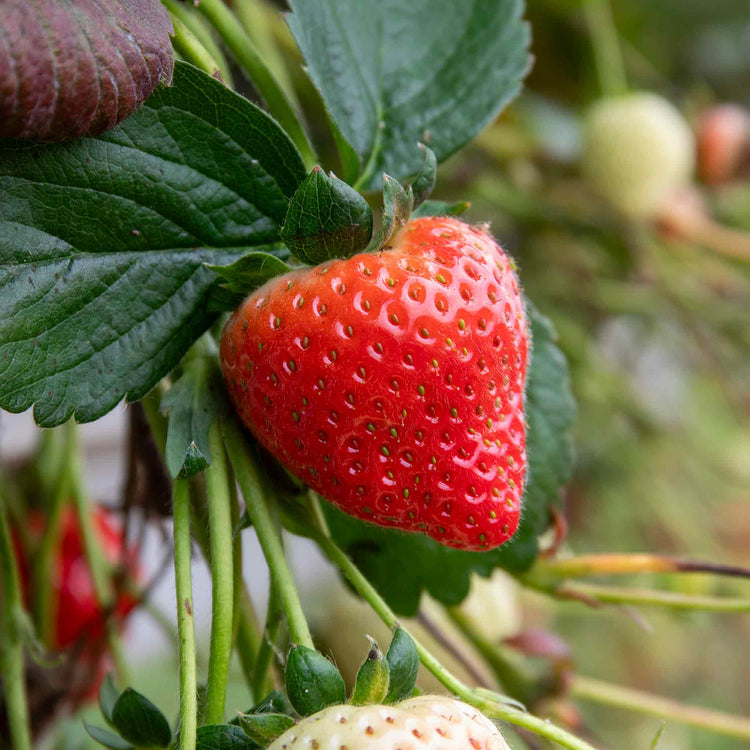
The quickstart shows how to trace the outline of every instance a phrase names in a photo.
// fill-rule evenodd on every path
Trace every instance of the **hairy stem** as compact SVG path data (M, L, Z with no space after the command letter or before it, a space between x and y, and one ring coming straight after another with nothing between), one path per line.
M179 662L180 700L180 750L194 750L196 741L197 721L197 685L195 636L193 610L191 564L190 501L189 488L186 480L178 480L174 482L173 495L174 543L174 563L175 567Z
M577 698L649 715L659 718L669 720L716 733L750 741L750 718L737 716L697 706L688 705L660 696L612 684L592 678L577 675L573 678L570 688L571 695Z
M258 624L257 616L246 586L242 581L239 602L239 615L235 647L238 655L242 672L251 695L251 703L257 703L261 697L255 692L254 683L257 667L257 659L261 648L262 638Z
M212 615L205 724L223 723L224 719L227 682L232 648L234 588L234 568L231 515L231 500L229 484L229 473L218 421L209 428L209 444L211 463L205 471L209 517L209 537L211 556L210 564L212 577Z
M26 701L23 640L19 628L19 624L24 616L17 564L7 520L4 500L0 499L0 673L5 698L6 710L13 750L31 750L32 745L27 700Z
M222 427L225 445L246 503L248 513L256 533L271 574L272 581L278 592L282 608L287 620L292 642L314 648L313 642L294 581L285 558L280 535L272 519L266 500L262 481L255 461L236 422L231 419L222 420Z
M233 80L228 63L220 47L216 42L204 18L190 5L173 0L162 0L163 4L167 7L173 22L175 32L172 38L173 46L185 59L211 75L225 82L228 87L233 87Z
M217 31L238 62L247 72L271 113L287 132L299 150L308 169L315 165L316 159L314 151L296 113L286 97L282 88L262 59L251 39L231 10L220 0L202 0L198 8Z
M449 690L464 701L474 706L489 717L507 722L526 729L572 750L594 750L588 743L547 721L478 694L451 673L412 635L422 664ZM399 624L396 616L379 594L353 563L329 537L319 533L315 538L323 552L336 566L355 589L368 603L388 627L393 628Z
M261 699L271 688L268 678L270 668L273 658L273 649L277 639L281 624L281 613L276 588L272 585L270 589L266 621L253 678L253 691L257 699Z

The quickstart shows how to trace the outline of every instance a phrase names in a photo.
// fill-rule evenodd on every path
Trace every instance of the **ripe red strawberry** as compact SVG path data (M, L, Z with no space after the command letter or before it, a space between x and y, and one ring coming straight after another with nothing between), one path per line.
M447 546L484 551L506 542L517 529L526 467L523 395L529 340L522 300L510 260L484 229L472 227L454 218L432 217L412 220L379 253L358 255L276 277L248 297L234 314L223 332L220 357L225 379L240 417L269 451L320 494L355 517L408 531L423 531Z
M269 746L268 750L286 750L294 747L317 748L321 750L334 750L364 748L371 750L507 750L508 746L499 729L479 711L471 706L455 699L441 696L427 695L405 701L394 706L370 705L359 707L348 705L335 705L304 719L279 737Z

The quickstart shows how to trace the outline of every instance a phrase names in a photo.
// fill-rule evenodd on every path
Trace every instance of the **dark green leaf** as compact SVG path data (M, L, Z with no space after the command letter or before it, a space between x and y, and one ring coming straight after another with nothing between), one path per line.
M412 218L428 216L458 216L464 213L472 205L468 202L459 202L451 204L440 201L427 200L412 212Z
M111 750L132 750L132 745L113 733L97 726L91 725L84 721L83 723L86 731L95 741Z
M368 203L358 192L332 174L328 175L316 165L292 198L281 232L281 238L298 259L310 265L317 265L330 259L350 257L366 247L372 235L373 215Z
M338 128L366 166L362 188L376 190L383 171L401 180L416 173L423 162L415 146L418 141L428 144L440 162L471 140L517 93L529 65L529 27L521 20L522 0L467 0L458 3L439 0L415 0L407 4L394 0L290 0L293 13L288 16L289 25L303 53L311 76Z
M171 369L214 318L206 299L218 277L203 264L227 264L246 254L250 248L276 242L289 199L306 174L300 156L287 136L267 114L217 81L184 63L175 67L174 86L158 90L132 117L104 135L63 144L31 146L8 141L0 144L0 408L19 413L34 404L37 423L46 426L58 425L75 415L82 422L97 419L123 399L140 399Z
M395 631L390 645L387 652L387 659L390 670L390 681L385 703L396 703L412 695L416 682L420 664L417 650L413 640L405 630L399 627Z
M112 723L123 738L136 746L147 747L167 747L171 740L171 732L168 721L157 707L147 698L131 688L127 688L119 697L112 710Z
M300 716L307 716L317 712L330 705L343 703L346 697L344 680L336 667L327 659L315 650L299 645L294 645L290 650L286 666L285 679L286 689L290 701Z
M227 724L216 724L198 727L195 746L196 750L255 750L259 747L239 726Z
M389 690L389 663L376 642L370 638L371 647L365 660L358 671L353 692L350 701L351 705L361 706L371 704L378 704L383 702Z
M116 702L120 695L120 691L115 687L111 673L106 675L99 690L99 695L98 699L101 712L110 724L112 721L112 715Z
M262 713L258 714L241 714L239 718L240 725L246 734L256 743L264 747L289 728L295 724L294 720L286 714L272 713Z
M434 152L423 144L417 144L424 154L424 163L411 185L414 198L414 207L416 208L423 204L429 196L434 188L437 175L437 161Z
M173 478L187 478L204 470L211 460L208 442L209 429L217 417L224 413L227 407L225 392L215 353L197 354L185 362L182 373L162 399L161 410L168 414L168 427L165 456L168 469Z
M466 552L448 548L423 535L401 533L361 522L326 504L326 511L332 535L390 604L401 615L412 615L416 613L422 592L426 591L446 605L457 605L467 596L472 570L487 576L497 567L520 573L530 567L538 552L537 536L549 525L551 506L559 502L561 488L569 480L573 463L572 443L570 432L575 419L576 407L570 389L567 364L563 355L556 345L554 331L549 321L529 303L527 308L533 334L533 354L527 379L526 398L528 477L520 526L512 541L490 552Z

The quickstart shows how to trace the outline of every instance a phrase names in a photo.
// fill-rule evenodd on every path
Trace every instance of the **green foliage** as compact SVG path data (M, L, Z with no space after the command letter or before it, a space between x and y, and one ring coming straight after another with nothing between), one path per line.
M283 254L280 249L273 248L273 252L252 252L227 265L216 265L206 264L207 268L220 276L223 282L220 286L214 289L211 300L213 310L233 311L242 301L247 296L275 276L285 273L291 270L289 265L279 256Z
M365 660L358 670L353 693L350 699L350 704L358 706L381 703L387 695L389 687L389 663L376 642L371 639L371 647Z
M384 171L400 180L418 172L422 160L414 145L420 141L429 145L440 162L467 143L516 95L529 64L529 29L521 19L521 0L468 0L449 4L438 0L415 0L407 5L395 0L292 0L288 23L306 61L311 76L341 134L360 158L362 188L376 190Z
M330 705L343 703L346 697L344 680L336 667L327 659L315 650L299 645L293 645L288 656L285 674L286 691L290 701L300 716L307 716L317 712Z
M358 192L332 174L327 175L317 165L309 174L290 201L289 208L281 232L281 238L298 259L310 265L316 265L330 259L350 257L366 247L372 235L373 215L369 205Z
M173 87L158 90L138 112L106 135L59 145L1 144L0 158L0 407L18 413L34 404L36 421L45 427L63 423L74 413L78 421L93 421L124 399L137 400L171 369L215 317L206 300L218 277L203 264L230 264L255 247L275 242L290 198L306 174L300 157L289 138L267 114L208 76L185 64L176 67Z
M402 533L360 522L327 504L326 511L332 535L394 609L401 615L415 615L421 594L425 590L443 604L456 605L467 596L472 570L486 576L496 567L516 572L528 569L538 553L537 537L548 526L551 507L559 502L561 488L569 480L573 461L570 432L576 411L569 384L567 362L555 343L555 334L550 322L527 302L534 346L526 390L527 445L528 467L522 519L517 533L509 543L488 552L467 552L448 548L423 535Z
M437 172L437 160L434 152L423 144L417 144L424 154L424 163L411 184L412 191L414 198L414 207L417 208L425 202L434 188L436 182Z
M419 669L419 656L413 640L405 630L399 627L395 631L386 655L389 666L390 677L388 691L385 699L385 703L395 703L405 699L413 694L415 687Z
M100 709L106 719L110 724L112 721L112 715L116 702L120 695L120 691L115 686L113 680L112 675L108 674L104 679L100 688L98 700Z
M123 739L138 747L167 747L171 740L171 732L168 721L157 707L147 698L131 688L127 688L119 696L112 709L111 722Z

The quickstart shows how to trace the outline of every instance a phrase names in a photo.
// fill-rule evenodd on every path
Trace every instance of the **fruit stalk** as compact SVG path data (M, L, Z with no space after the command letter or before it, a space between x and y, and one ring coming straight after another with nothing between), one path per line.
M20 584L16 561L7 521L4 500L0 499L0 580L2 584L0 592L0 669L13 750L31 750L32 745L25 687L23 643L18 625L24 615L22 607Z
M560 728L544 720L509 706L478 695L444 667L411 633L422 664L450 691L462 700L472 705L491 718L501 720L529 730L538 735L544 737L572 750L594 750L591 745ZM398 624L397 617L371 584L338 546L328 537L320 533L314 537L323 552L388 627L393 628Z
M190 501L187 480L178 480L174 482L173 499L174 539L174 557L176 584L177 616L179 647L180 711L180 750L191 750L195 747L197 726L197 688L195 638L193 612L191 568Z
M591 38L597 74L602 92L605 96L613 96L624 93L627 89L627 81L622 54L609 0L591 0L583 4L583 10Z
M273 655L273 648L276 642L281 624L281 612L279 606L279 599L276 588L273 584L270 588L266 622L253 676L252 689L253 695L259 697L268 693L271 688L268 677Z
M246 70L270 112L289 135L299 150L308 170L316 164L315 153L298 117L279 84L260 56L254 44L230 9L220 0L202 0L198 8L217 31L240 65Z
M750 740L750 718L737 716L697 706L691 706L660 696L612 684L592 678L577 675L572 678L570 689L571 696L581 699L641 713L740 739Z
M222 430L225 446L246 503L248 513L270 570L272 581L278 592L282 608L287 619L292 642L314 649L312 637L304 614L296 587L284 555L280 536L271 517L265 498L261 478L254 460L236 423L230 419L222 420Z
M167 0L163 0L169 7L174 30L172 37L172 42L175 49L186 60L218 80L224 81L224 77L217 62L194 34L172 9Z
M212 594L212 613L205 724L223 723L224 719L227 681L232 648L234 591L234 564L232 538L231 505L228 468L219 425L216 421L209 430L209 444L211 463L205 471L209 517L209 541L211 554Z

